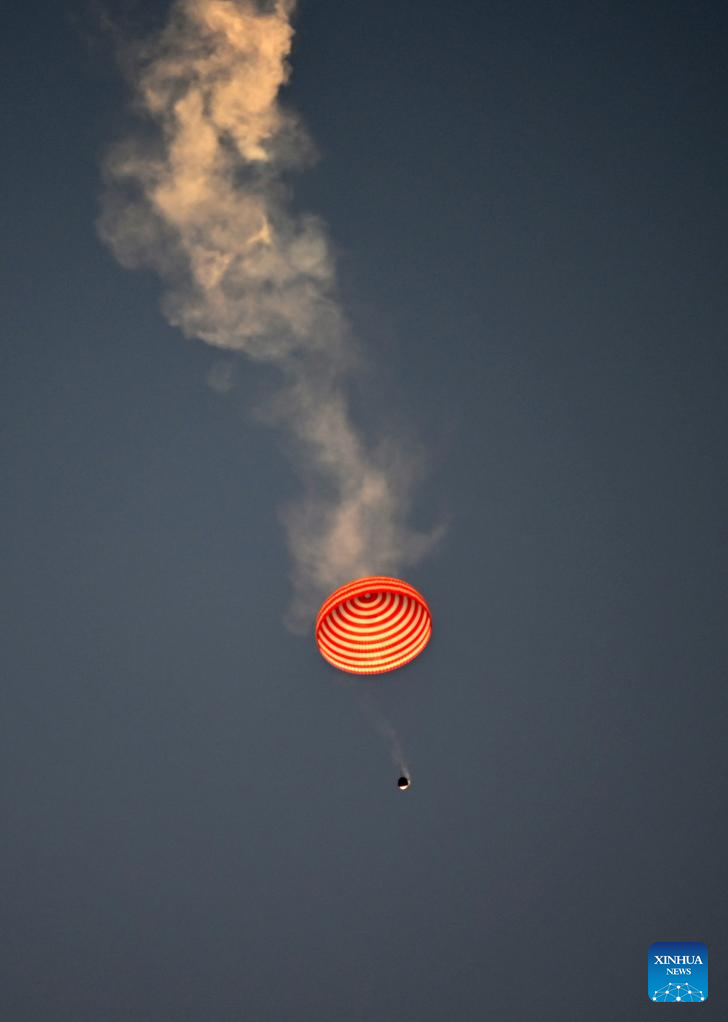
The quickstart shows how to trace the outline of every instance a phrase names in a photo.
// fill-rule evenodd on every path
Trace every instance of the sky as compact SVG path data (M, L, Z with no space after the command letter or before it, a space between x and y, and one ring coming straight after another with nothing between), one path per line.
M653 942L702 942L711 952L712 993L699 1011L721 1018L726 986L726 634L726 225L726 9L715 3L425 2L302 0L295 14L291 77L282 96L313 138L319 158L283 172L290 217L321 217L336 270L331 289L362 358L350 381L352 416L364 438L390 437L422 455L405 527L423 535L442 524L443 536L404 572L432 607L433 641L413 664L373 682L340 675L319 657L310 630L289 628L297 577L281 509L300 499L303 483L290 437L259 414L276 395L278 370L182 335L160 308L165 286L154 272L124 270L98 235L103 166L113 142L134 129L127 87L89 6L68 1L8 11L1 43L5 68L0 409L3 654L0 717L2 840L0 1006L8 1022L260 1022L314 1018L319 1022L647 1018L645 959ZM412 770L412 789L400 794L387 746L362 707L362 694L396 728ZM130 27L160 28L168 3L113 5Z

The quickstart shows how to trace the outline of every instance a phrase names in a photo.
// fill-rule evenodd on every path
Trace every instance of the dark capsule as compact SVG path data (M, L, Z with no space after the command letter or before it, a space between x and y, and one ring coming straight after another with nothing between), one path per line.
M405 790L409 788L411 783L409 778L405 776L400 776L397 782L397 787L401 790Z

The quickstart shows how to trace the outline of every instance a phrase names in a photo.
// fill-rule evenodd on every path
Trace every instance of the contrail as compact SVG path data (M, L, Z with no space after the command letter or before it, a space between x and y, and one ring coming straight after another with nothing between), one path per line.
M362 358L335 297L335 270L326 229L317 217L292 212L281 174L309 160L314 149L298 119L279 104L279 91L288 79L294 0L175 0L162 32L137 46L128 65L138 128L111 148L105 160L100 235L124 267L152 267L164 282L163 312L187 336L279 368L281 385L266 411L266 419L286 431L303 488L300 500L280 512L293 560L294 596L288 623L296 630L308 627L320 599L341 583L369 573L396 574L422 557L435 543L440 532L421 533L407 525L413 476L410 459L400 446L368 444L353 423L346 389Z

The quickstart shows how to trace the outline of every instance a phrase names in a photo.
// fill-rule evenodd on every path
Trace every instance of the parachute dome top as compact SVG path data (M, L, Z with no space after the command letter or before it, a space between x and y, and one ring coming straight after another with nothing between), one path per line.
M336 668L353 674L368 675L384 673L400 667L414 659L427 645L432 633L431 614L426 601L414 587L399 579L383 576L372 576L355 580L335 590L323 604L317 617L315 631L317 645L323 657Z

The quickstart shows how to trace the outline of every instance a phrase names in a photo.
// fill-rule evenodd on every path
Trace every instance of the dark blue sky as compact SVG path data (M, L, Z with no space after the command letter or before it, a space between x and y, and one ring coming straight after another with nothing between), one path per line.
M726 9L718 3L302 2L287 101L301 113L320 149L320 163L293 181L295 206L324 216L339 254L340 296L372 365L359 399L396 407L431 455L413 515L421 526L445 515L451 528L439 551L409 575L432 605L435 634L425 656L372 687L372 700L397 726L413 765L413 790L400 796L388 755L343 678L281 623L290 595L288 557L275 511L297 488L277 436L251 421L248 410L270 381L254 366L239 364L235 391L221 396L204 383L217 354L165 324L154 277L122 271L95 236L101 154L125 123L123 86L81 3L17 7L5 16L1 383L3 646L0 727L3 826L1 1016L9 1022L277 1022L281 1019L360 1022L647 1017L644 958L653 941L703 941L712 952L712 995L700 1010L720 1018L726 978L726 503L727 368Z

